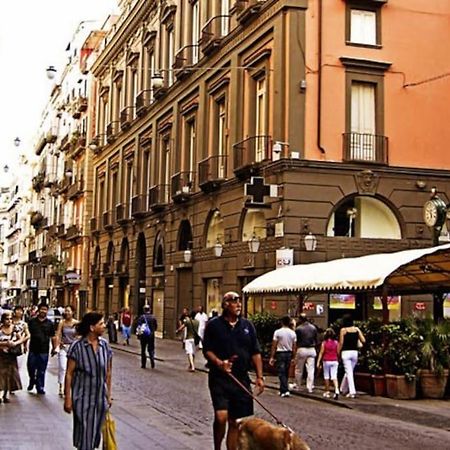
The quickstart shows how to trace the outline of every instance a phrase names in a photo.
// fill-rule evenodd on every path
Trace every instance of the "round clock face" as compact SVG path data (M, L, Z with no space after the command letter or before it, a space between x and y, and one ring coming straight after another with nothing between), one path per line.
M431 227L436 225L438 218L438 209L436 204L432 200L428 200L424 205L423 213L424 219L426 225Z

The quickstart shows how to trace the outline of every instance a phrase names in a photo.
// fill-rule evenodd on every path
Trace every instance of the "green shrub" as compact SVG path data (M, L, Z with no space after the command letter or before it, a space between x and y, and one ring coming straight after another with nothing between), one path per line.
M280 327L280 319L272 313L266 312L261 312L249 316L249 320L254 324L257 334L258 339L261 346L262 353L262 357L269 357L273 338L273 334L276 329Z

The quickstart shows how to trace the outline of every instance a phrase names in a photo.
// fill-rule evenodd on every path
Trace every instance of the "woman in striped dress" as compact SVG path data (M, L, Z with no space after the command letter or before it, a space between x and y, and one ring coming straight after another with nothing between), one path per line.
M101 314L94 312L84 314L83 319L77 324L76 328L80 338L71 344L67 354L68 361L65 382L65 395L64 410L68 413L73 412L74 421L73 444L78 450L90 450L100 447L101 430L107 410L111 405L111 386L112 352L106 340L101 337L105 331L105 323Z

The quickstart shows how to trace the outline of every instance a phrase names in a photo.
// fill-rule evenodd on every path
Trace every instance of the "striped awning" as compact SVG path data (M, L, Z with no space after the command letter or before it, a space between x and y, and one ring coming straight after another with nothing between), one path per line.
M374 254L352 258L345 258L317 263L296 265L271 271L255 279L243 288L244 294L287 293L324 291L329 292L364 291L380 291L384 289L389 293L401 294L450 291L450 244L434 247L408 250L392 253Z

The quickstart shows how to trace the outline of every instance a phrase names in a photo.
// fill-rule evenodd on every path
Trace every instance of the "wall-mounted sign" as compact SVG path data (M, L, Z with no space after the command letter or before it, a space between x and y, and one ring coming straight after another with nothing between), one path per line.
M284 222L280 221L282 222L276 222L275 225L275 230L274 237L283 237L284 235Z
M303 310L306 311L311 311L315 309L314 307L314 303L312 302L305 302L303 305Z
M47 290L45 289L40 289L38 292L38 297L46 297L47 295Z
M387 298L388 306L388 310L393 310L397 311L400 310L401 298L400 296L388 296ZM374 297L373 308L375 310L382 310L382 301L381 297Z
M276 252L276 269L277 269L288 266L292 266L294 263L294 250L292 249L277 249Z
M426 309L426 303L424 302L416 302L414 305L414 309L417 311L425 311Z
M356 300L355 295L351 294L330 294L329 299L329 305L330 309L355 309L356 305Z
M81 276L79 273L75 272L67 272L65 275L65 279L67 283L72 284L80 284L81 282Z
M271 301L271 309L273 310L277 309L277 305L276 301Z

